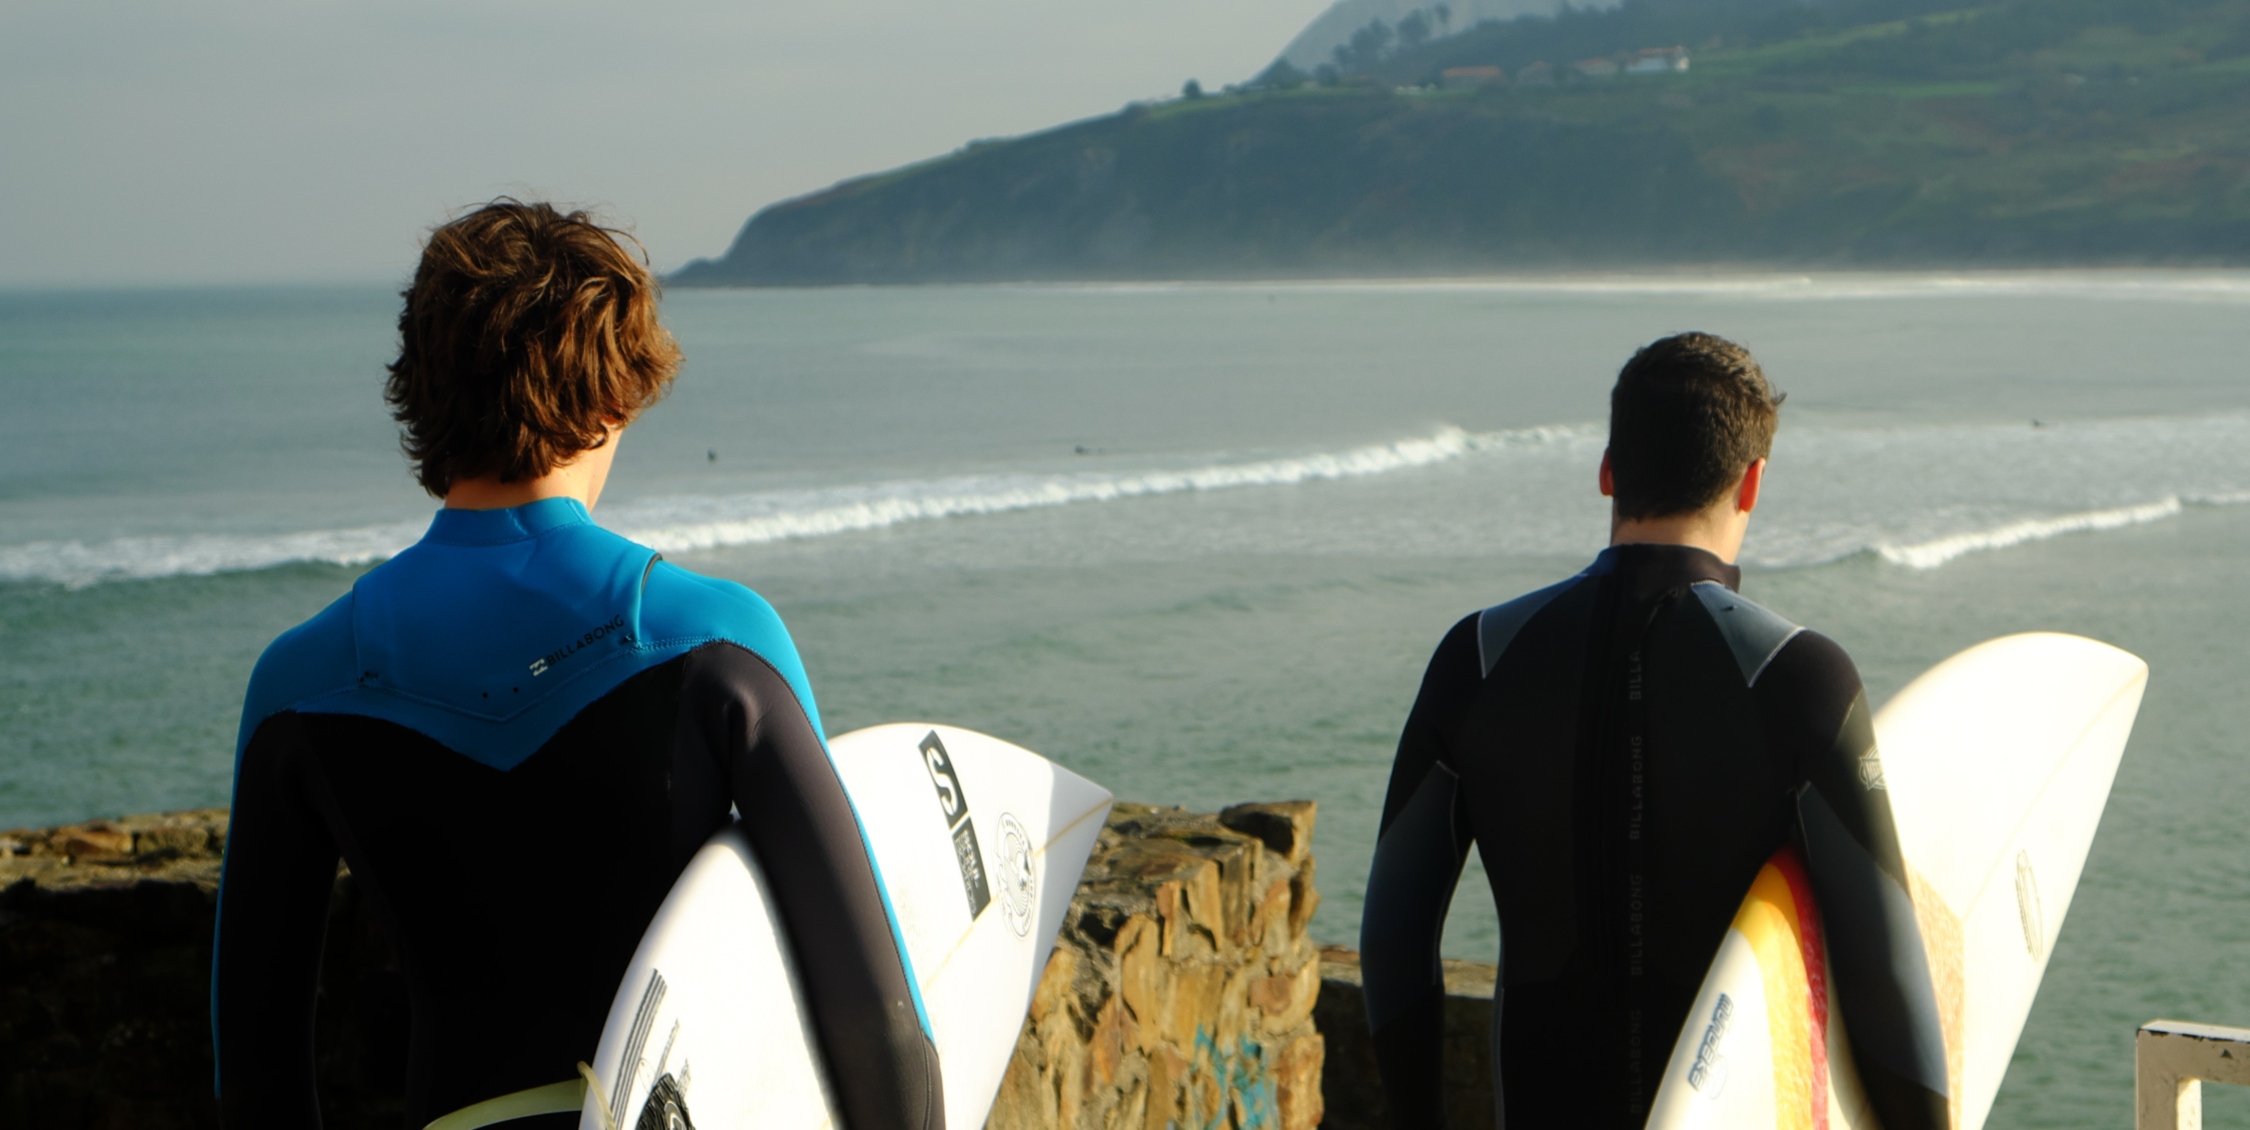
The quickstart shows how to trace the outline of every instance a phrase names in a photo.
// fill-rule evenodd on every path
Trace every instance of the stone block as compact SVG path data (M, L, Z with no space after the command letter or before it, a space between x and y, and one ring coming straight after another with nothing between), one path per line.
M1321 902L1321 896L1315 885L1316 860L1308 855L1290 878L1291 906L1289 918L1289 932L1292 937L1303 935Z
M1307 961L1293 974L1278 974L1262 979L1253 990L1253 999L1263 1014L1262 1027L1268 1033L1279 1034L1297 1031L1311 1017L1319 996L1322 979L1321 964L1317 961Z
M98 821L66 830L59 836L61 849L64 855L78 859L103 862L121 860L133 854L133 836L106 823Z
M1282 802L1240 804L1221 810L1220 821L1225 827L1259 838L1267 848L1291 865L1299 864L1308 856L1317 815L1317 803L1308 799Z
M1325 1054L1325 1040L1319 1033L1294 1039L1284 1048L1275 1071L1277 1112L1281 1130L1307 1130L1322 1124L1325 1114L1322 1084Z
M1390 1126L1368 1026L1357 951L1329 945L1320 950L1321 987L1314 1011L1314 1022L1326 1043L1320 1084L1326 1109L1323 1130L1389 1130ZM1443 1074L1448 1125L1459 1130L1489 1130L1497 1123L1490 1069L1490 1030L1497 966L1447 959L1443 964L1446 988Z

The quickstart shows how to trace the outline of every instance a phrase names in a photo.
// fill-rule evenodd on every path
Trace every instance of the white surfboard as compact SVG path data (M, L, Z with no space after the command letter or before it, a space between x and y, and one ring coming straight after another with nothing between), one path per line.
M931 1024L943 1075L947 1125L972 1128L983 1125L1085 862L1112 803L1110 793L1028 751L971 730L915 723L876 726L831 739L829 748L880 867ZM799 1003L792 961L758 863L738 830L715 836L690 863L651 922L620 985L598 1047L580 1125L583 1130L692 1126L700 1130L805 1130L840 1125L808 1019Z
M2032 632L1989 641L1946 660L1903 689L1876 717L1881 776L1888 790L1936 987L1947 1053L1954 1130L1980 1130L1992 1106L2069 907L2146 685L2146 663L2124 651L2078 636ZM1855 1075L1815 908L1782 854L1762 872L1728 932L1675 1047L1647 1123L1651 1130L1770 1127L1874 1128Z

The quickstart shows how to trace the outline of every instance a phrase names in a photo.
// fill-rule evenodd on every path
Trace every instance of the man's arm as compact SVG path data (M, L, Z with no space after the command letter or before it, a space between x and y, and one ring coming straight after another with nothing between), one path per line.
M944 1114L937 1053L922 1021L906 956L860 826L816 727L787 680L760 655L734 645L717 643L691 655L689 681L696 739L724 760L743 828L762 863L790 944L847 1130L943 1130Z
M1471 843L1454 770L1445 761L1441 723L1461 713L1483 679L1476 638L1478 617L1470 616L1452 629L1434 654L1403 733L1390 780L1362 916L1362 976L1368 1017L1392 1124L1405 1130L1424 1130L1445 1125L1441 1074L1444 991L1440 948L1445 918Z
M1802 781L1796 800L1808 869L1822 913L1839 997L1844 1007L1859 1073L1882 1125L1891 1130L1940 1130L1949 1125L1946 1055L1935 992L1893 820L1869 710L1855 667L1838 645L1808 631L1790 643L1759 690L1781 715L1781 736L1794 737Z
M233 1130L268 1127L317 1128L321 1123L314 1073L313 1022L328 903L340 855L324 822L305 795L300 728L295 713L265 719L245 746L237 768L214 937L212 1011L216 1080L224 1124Z

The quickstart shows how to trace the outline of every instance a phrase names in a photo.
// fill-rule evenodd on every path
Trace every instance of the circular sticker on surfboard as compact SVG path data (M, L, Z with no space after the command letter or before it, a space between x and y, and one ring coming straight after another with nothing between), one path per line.
M1036 906L1036 884L1031 837L1013 813L1003 812L1000 817L1001 840L997 870L1000 900L1009 925L1019 937L1028 935Z

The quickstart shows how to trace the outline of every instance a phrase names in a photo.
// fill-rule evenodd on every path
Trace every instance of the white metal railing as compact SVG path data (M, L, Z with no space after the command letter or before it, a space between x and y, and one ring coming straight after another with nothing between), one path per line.
M2202 1130L2202 1081L2250 1086L2250 1030L2170 1020L2154 1020L2140 1027L2136 1037L2136 1130Z

